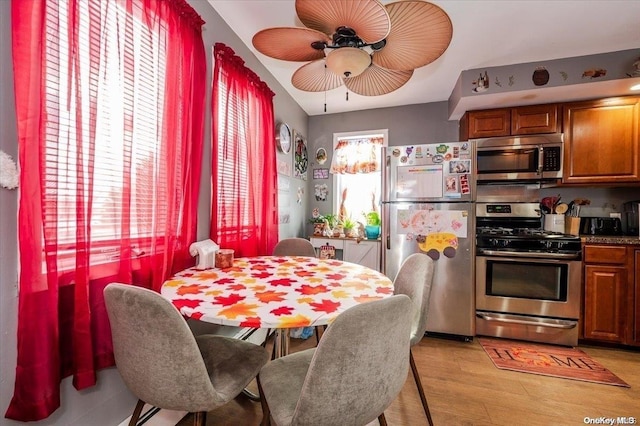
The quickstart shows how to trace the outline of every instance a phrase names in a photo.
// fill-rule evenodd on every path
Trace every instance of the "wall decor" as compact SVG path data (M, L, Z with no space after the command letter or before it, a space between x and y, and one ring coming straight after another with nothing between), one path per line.
M478 93L486 91L489 87L490 83L488 73L485 69L484 74L480 73L478 79L473 81L472 83L475 87L472 90L473 92Z
M328 179L329 177L329 169L327 168L321 168L317 169L313 169L313 179Z
M316 152L316 162L320 165L324 164L327 160L327 153L325 149L326 148L319 148Z
M591 68L593 69L588 69L583 72L582 76L583 80L584 78L588 78L592 79L601 77L606 76L607 72L607 70L606 69L598 68Z
M281 224L286 224L290 223L290 214L288 213L284 213L280 212L278 216L278 223Z
M18 171L16 163L10 155L0 150L0 186L9 189L14 189L18 187Z
M291 176L291 170L290 157L289 160L277 159L277 173L281 175L290 176Z
M328 190L328 185L326 184L315 184L315 197L316 201L325 201L327 200Z
M297 190L297 197L296 201L298 204L302 204L303 203L304 195L304 188L300 187L298 187Z
M640 76L640 58L638 58L632 65L632 69L631 73L627 73L625 74L629 77L636 77Z
M308 157L306 141L302 135L294 131L294 176L303 180L307 180Z
M546 85L549 81L550 76L548 71L545 67L541 66L535 69L533 73L532 78L533 83L537 86L541 86Z
M278 176L277 179L278 190L284 192L290 192L290 180L282 176Z
M280 122L276 126L276 136L275 134L277 148L284 153L289 153L291 148L292 133L290 127L285 123Z

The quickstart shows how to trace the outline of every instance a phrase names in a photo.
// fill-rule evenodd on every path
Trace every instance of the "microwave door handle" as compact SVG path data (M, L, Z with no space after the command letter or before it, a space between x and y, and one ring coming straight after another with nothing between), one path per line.
M538 161L537 174L541 176L543 173L544 167L543 169L544 163L544 147L540 146L538 148Z

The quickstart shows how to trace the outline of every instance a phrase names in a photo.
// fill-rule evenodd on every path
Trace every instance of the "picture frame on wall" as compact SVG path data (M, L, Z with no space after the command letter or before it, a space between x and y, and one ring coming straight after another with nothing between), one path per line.
M306 139L298 132L294 130L294 177L304 180L308 179L307 178L308 162L308 157L307 144Z

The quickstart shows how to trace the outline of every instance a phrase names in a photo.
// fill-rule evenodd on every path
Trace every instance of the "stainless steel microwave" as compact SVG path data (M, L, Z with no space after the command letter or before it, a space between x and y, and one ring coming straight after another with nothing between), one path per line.
M479 139L475 140L477 157L476 166L476 178L479 183L483 181L533 181L562 179L563 169L563 133L552 134L502 137Z

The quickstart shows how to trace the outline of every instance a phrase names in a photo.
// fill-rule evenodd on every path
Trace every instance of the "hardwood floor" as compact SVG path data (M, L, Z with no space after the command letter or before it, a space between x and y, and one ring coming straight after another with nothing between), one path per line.
M426 336L413 350L435 425L586 425L585 418L597 419L602 418L634 417L636 425L640 420L640 352L589 346L578 346L632 387L626 388L496 369L476 339L470 343ZM421 425L427 423L411 373L409 374L405 385L397 400L384 412L389 425ZM207 425L258 425L262 415L260 404L241 396L225 406L208 414ZM315 338L304 340L292 339L291 351L301 350L315 345ZM186 418L177 423L182 426L189 424ZM255 383L250 386L255 390Z

